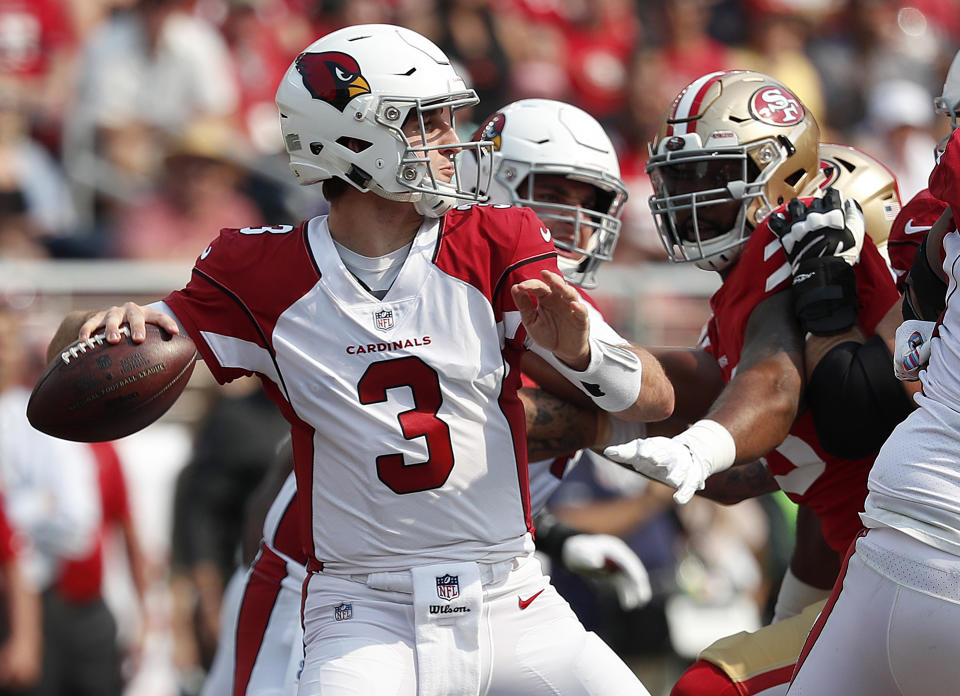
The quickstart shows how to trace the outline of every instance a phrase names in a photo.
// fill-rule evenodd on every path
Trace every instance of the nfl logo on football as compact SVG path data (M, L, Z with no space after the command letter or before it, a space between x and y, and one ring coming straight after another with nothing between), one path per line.
M387 331L393 328L394 322L393 311L390 309L378 310L374 315L375 326L378 330Z
M459 595L459 583L458 576L452 576L448 574L436 578L437 586L437 593L440 598L449 601L456 599Z
M352 604L346 603L342 603L334 608L335 618L336 621L343 621L352 619Z

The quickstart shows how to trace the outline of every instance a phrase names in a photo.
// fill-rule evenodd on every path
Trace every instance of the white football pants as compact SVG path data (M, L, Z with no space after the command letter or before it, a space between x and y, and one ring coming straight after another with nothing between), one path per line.
M960 686L960 557L935 549L891 528L874 528L856 541L856 551L850 558L836 588L815 625L804 647L805 654L788 692L789 696L927 696L958 693Z
M443 696L649 696L648 692L615 653L593 633L587 632L564 600L543 575L539 562L533 556L509 562L497 578L481 571L482 599L479 620L479 647L465 655L453 644L449 650L452 665L469 658L479 670L479 686L467 685ZM383 583L371 576L354 576L350 579L316 573L308 579L304 609L305 663L298 696L418 696L418 685L431 675L418 675L417 631L411 580ZM410 572L375 575L409 576ZM389 586L393 589L378 589L369 585ZM442 600L434 599L438 606L446 606Z

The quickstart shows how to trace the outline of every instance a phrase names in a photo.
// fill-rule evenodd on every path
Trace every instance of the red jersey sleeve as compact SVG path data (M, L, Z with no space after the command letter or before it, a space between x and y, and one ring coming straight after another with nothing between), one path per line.
M960 211L960 128L953 132L939 161L931 173L929 180L929 190L932 195L951 207L955 211Z
M130 512L126 481L122 468L122 464L115 446L110 442L99 442L89 444L97 462L101 496L102 509L104 523L122 523L130 520Z
M491 304L497 321L513 326L509 320L512 314L515 323L519 324L518 312L509 289L515 284L529 278L539 278L542 269L560 273L556 261L556 249L549 231L531 209L522 207L477 205L454 210L446 216L444 232L437 258L437 264L442 270L468 282L485 294ZM517 326L515 335L508 327L507 340L522 343L525 333L522 326Z
M193 340L211 372L220 384L239 377L268 371L249 356L262 355L265 351L245 351L243 346L249 344L265 350L267 355L273 356L272 336L278 315L317 282L319 273L308 250L305 235L305 223L295 228L286 226L234 229L224 229L198 259L187 287L164 298ZM209 340L210 335L227 338L217 342L220 350L213 350ZM276 269L284 269L280 277Z
M914 196L901 210L892 225L887 244L887 249L891 267L897 275L897 290L902 293L906 275L913 263L917 249L931 227L947 207L946 203L933 196L929 189L924 189Z

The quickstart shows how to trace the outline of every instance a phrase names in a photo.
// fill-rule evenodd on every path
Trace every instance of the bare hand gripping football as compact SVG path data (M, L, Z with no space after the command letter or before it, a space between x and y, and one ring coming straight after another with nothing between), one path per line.
M89 442L114 440L131 434L154 422L169 409L183 391L194 369L197 353L192 340L184 334L173 335L153 324L146 324L146 340L136 344L131 338L128 324L120 328L121 337L119 343L108 343L103 330L68 346L52 360L34 387L27 408L28 420L37 430L62 439Z

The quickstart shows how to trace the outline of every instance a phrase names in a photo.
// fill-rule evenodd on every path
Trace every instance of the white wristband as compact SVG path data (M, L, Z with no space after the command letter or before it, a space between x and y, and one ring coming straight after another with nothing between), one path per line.
M591 398L596 405L605 411L613 413L625 410L634 404L639 396L641 387L642 364L639 357L632 351L591 336L589 340L591 351L590 362L584 371L573 370L551 353L542 356L569 381L578 387Z
M703 419L696 422L685 431L674 438L685 445L699 456L706 466L705 478L715 473L726 470L734 464L736 457L736 444L730 432L722 425L714 420Z

